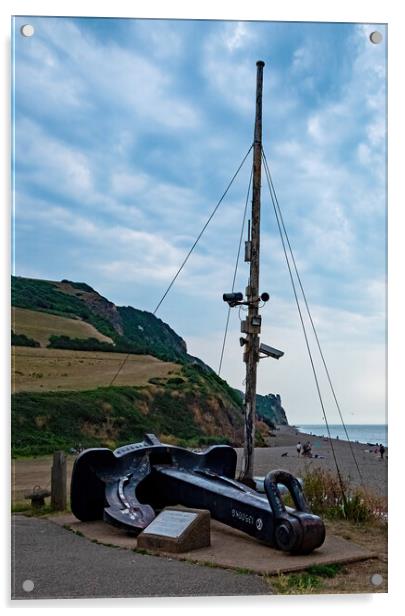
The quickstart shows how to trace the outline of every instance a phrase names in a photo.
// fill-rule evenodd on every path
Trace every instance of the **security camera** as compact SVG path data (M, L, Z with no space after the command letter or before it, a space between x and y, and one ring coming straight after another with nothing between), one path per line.
M230 293L224 293L223 296L223 301L228 303L230 305L229 306L233 307L237 305L237 303L243 301L243 294L239 292L234 293L234 292Z
M280 350L274 348L270 346L263 343L261 343L259 348L259 352L264 354L263 355L266 357L271 357L278 360L279 359L284 355L284 352Z

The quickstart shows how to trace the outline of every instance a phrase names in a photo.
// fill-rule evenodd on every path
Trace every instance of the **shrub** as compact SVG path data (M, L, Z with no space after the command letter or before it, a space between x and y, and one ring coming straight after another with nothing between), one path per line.
M386 501L365 488L352 486L347 479L342 478L342 486L337 475L328 471L319 468L305 472L303 479L303 490L312 511L316 514L331 518L347 519L357 523L367 523L384 519L386 508Z
M173 378L169 378L167 382L168 385L180 385L186 382L185 381L183 378L179 377L171 377Z
M322 514L336 512L340 509L343 503L342 488L337 476L322 469L318 468L306 472L303 478L304 482L304 492L307 499L313 512L318 514ZM342 479L343 487L343 491L347 493L347 484Z
M111 344L92 337L86 339L82 338L71 338L65 335L51 335L49 338L48 348L52 348L67 349L89 351L101 351L114 352L116 348Z
M15 334L13 330L11 330L11 345L16 346L34 347L36 348L40 347L40 343L34 339L30 338L23 334Z

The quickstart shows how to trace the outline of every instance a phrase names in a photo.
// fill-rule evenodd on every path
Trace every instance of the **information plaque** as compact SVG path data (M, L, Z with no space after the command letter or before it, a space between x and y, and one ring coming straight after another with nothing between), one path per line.
M138 537L137 543L138 547L154 550L173 552L184 552L210 545L210 512L206 510L190 509L179 507L171 507L163 510L148 526Z
M176 538L180 537L197 517L197 513L167 509L161 512L146 529L148 534L153 534L167 537Z

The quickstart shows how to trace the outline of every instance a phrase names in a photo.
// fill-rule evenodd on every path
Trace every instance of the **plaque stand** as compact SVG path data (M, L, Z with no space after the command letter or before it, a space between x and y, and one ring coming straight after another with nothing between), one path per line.
M211 545L210 544L210 512L207 510L185 508L187 507L166 507L137 538L137 547L145 549L166 552L173 552L177 553L186 552Z

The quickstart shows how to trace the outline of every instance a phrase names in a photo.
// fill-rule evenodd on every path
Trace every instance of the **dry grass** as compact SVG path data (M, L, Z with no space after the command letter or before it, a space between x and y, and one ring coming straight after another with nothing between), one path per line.
M386 593L388 589L388 556L387 525L382 523L376 523L361 525L344 520L326 520L327 533L343 537L375 553L378 557L358 562L345 564L331 569L330 573L327 575L320 569L313 567L304 572L293 574L281 574L277 576L270 576L266 579L276 593L281 594L337 594L370 593ZM373 584L372 579L376 574L382 578L381 584Z
M366 593L379 592L387 592L388 586L388 549L387 524L379 522L373 522L369 524L357 524L344 520L330 520L326 522L327 531L351 541L375 553L379 557L355 563L345 565L344 569L334 578L325 580L320 592L325 593L353 593L362 592ZM383 582L379 585L374 585L370 579L376 574L381 575Z
M127 354L117 353L93 352L23 347L13 347L13 393L24 391L37 392L71 390L88 390L108 386ZM182 368L177 363L163 362L151 356L137 355L130 355L115 382L117 386L131 385L135 386L146 385L151 377L165 378L172 374L178 374Z
M371 490L364 487L353 486L349 480L342 477L340 482L337 474L320 468L315 468L305 473L303 477L303 489L312 511L317 514L336 519L344 518L360 524L377 522L385 519L387 511L387 498L375 495Z
M283 594L330 594L387 592L388 582L388 547L387 534L388 526L386 521L387 509L386 499L375 495L365 488L353 487L347 479L342 480L347 502L344 502L340 483L335 473L318 468L305 472L304 477L304 491L312 511L323 517L327 532L353 542L376 554L376 558L327 569L311 567L306 571L295 574L283 574L266 578L276 593ZM373 584L372 577L376 575L381 577L381 583Z
M12 307L12 328L16 334L23 334L39 342L42 347L46 347L49 341L50 335L65 335L74 338L86 339L91 337L104 342L113 343L112 339L102 334L92 325L78 319L67 318L33 310Z

